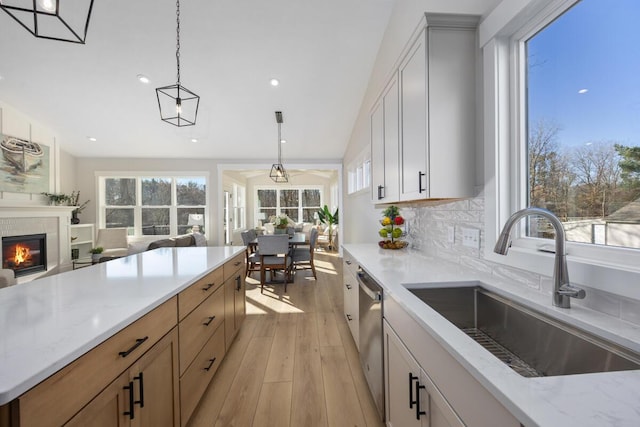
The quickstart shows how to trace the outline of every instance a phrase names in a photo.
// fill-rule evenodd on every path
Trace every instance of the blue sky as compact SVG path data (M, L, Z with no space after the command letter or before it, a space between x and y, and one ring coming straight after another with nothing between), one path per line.
M640 145L640 31L637 26L640 21L640 0L583 0L553 23L533 37L528 44L529 68L528 79L529 90L528 107L531 120L536 121L540 118L551 119L560 126L559 141L561 145L570 146L583 145L588 142L611 141L634 146ZM587 93L578 93L585 88Z

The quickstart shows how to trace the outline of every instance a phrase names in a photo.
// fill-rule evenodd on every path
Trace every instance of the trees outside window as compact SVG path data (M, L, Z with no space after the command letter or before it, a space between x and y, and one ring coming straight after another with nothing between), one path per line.
M284 213L294 222L306 222L311 223L315 221L315 213L322 207L322 192L320 188L290 188L284 189L262 188L256 189L256 214L264 213L265 217L264 221L268 221L271 217Z

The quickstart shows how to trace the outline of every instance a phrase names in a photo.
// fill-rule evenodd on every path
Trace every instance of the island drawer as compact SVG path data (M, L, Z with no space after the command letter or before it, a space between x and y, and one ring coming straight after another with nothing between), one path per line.
M197 355L194 361L182 376L180 380L181 425L184 426L188 421L206 389L217 370L225 355L225 341L224 328L218 328L214 334L204 347Z
M225 263L223 267L224 267L224 281L225 281L232 277L239 270L244 267L245 261L245 252L241 252L241 253L237 255L230 260Z
M179 319L182 320L195 308L204 300L215 292L223 283L223 268L221 267L211 272L183 291L178 296L178 301Z
M12 402L12 412L17 411L21 426L62 425L103 389L130 366L175 326L177 322L177 302L175 296L83 355Z
M184 372L191 363L196 354L200 351L207 341L218 327L223 323L225 318L224 295L225 290L224 287L220 287L185 318L179 323L180 355L180 375Z

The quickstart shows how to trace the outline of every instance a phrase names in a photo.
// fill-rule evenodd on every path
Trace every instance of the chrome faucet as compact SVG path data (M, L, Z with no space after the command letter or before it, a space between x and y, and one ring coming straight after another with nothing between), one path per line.
M541 208L529 207L516 212L508 219L495 245L494 250L497 254L506 255L511 244L510 234L513 227L521 218L531 215L536 215L544 217L548 219L552 225L555 231L555 257L553 277L554 288L552 298L553 305L562 308L570 308L570 298L576 298L581 299L585 298L586 294L584 290L570 284L566 260L565 237L565 232L562 223L552 212Z

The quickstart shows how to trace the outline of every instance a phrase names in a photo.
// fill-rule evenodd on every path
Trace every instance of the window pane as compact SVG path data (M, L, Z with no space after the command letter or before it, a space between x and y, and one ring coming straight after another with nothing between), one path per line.
M320 207L320 190L302 190L302 207Z
M134 227L134 208L123 209L125 208L106 208L106 216L105 227L107 228Z
M171 205L171 178L141 178L142 198L142 205L151 206L164 206Z
M529 205L549 209L563 221L568 241L640 248L640 211L631 204L640 197L640 124L637 107L640 103L640 87L637 83L637 71L640 67L640 55L632 54L640 44L640 33L635 24L640 18L640 2L633 0L582 0L526 42L527 64L527 117L528 189ZM545 220L531 219L527 235L537 237L552 237L553 231Z
M197 222L201 220L203 224L199 224L199 232L205 234L205 225L204 208L177 208L178 222L178 234L186 234L192 231L194 225L189 223L189 214L202 216L191 216L191 223Z
M177 178L176 181L177 205L206 205L206 186L204 178Z
M170 212L169 208L142 208L142 235L169 235L170 231L169 216Z
M109 206L134 206L136 203L136 191L135 178L109 178L105 180L105 204Z
M299 190L280 190L280 207L297 207L299 203Z
M298 218L298 210L297 208L293 209L287 208L283 208L285 209L281 209L282 213L286 214L292 221L296 222L300 222Z
M315 223L315 219L314 215L318 210L318 208L304 208L303 211L303 222L311 223Z
M258 207L277 207L277 190L273 190L269 189L269 190L260 189L257 190L258 200Z
M271 209L267 209L263 208L259 210L259 213L263 213L265 214L265 218L262 220L264 224L266 222L271 222L271 218L275 216L276 214L276 210L275 208Z

